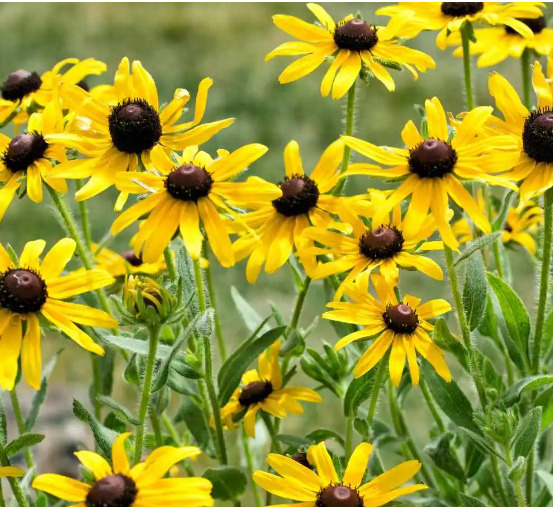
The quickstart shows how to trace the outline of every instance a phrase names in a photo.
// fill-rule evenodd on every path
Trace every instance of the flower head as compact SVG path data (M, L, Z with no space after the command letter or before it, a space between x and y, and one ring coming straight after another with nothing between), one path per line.
M150 263L144 262L141 254L136 254L133 248L126 251L119 253L104 247L98 250L98 244L92 244L93 253L98 268L105 270L114 277L120 277L129 274L142 274L155 275L165 270L166 265L162 254L156 261Z
M241 380L242 386L235 390L230 400L221 410L221 416L226 427L231 428L236 427L233 418L245 413L244 418L244 428L250 437L255 438L255 417L257 412L261 410L279 418L285 417L287 413L302 414L304 410L298 401L315 402L322 402L321 396L311 389L302 387L282 387L282 378L279 360L280 343L276 342L258 358L258 370L249 370L243 375Z
M405 219L413 230L419 228L429 209L435 219L442 239L451 248L458 249L458 243L451 229L448 218L449 196L471 218L478 228L487 234L491 232L491 226L487 218L468 191L464 187L462 182L476 180L517 190L505 175L496 175L502 171L507 171L513 164L513 158L517 153L516 141L510 135L483 136L482 129L492 114L492 107L478 107L466 114L460 122L456 122L454 132L450 132L444 109L437 97L425 102L429 138L423 138L412 121L408 122L401 133L406 148L379 147L365 141L346 136L341 137L348 146L378 163L392 167L386 169L370 164L353 164L345 174L361 174L402 181L380 208L381 213L387 212L410 195L410 203Z
M355 448L342 477L339 477L332 460L326 448L325 442L310 447L307 453L310 463L314 463L314 471L290 457L270 453L267 460L270 467L280 475L275 475L259 470L255 471L252 477L259 486L272 494L299 502L291 504L297 507L375 507L384 505L396 499L427 488L423 483L399 487L414 476L422 465L417 461L408 461L394 467L386 472L363 484L363 481L373 447L370 443L362 443Z
M73 503L88 507L128 507L144 505L174 507L182 505L190 505L201 507L214 505L211 495L212 485L208 479L194 477L180 478L163 478L173 465L187 458L193 459L202 453L197 447L180 447L164 446L156 449L142 462L131 468L124 446L125 440L132 434L124 433L115 438L112 448L112 465L100 455L89 450L74 452L80 463L94 475L94 483L90 484L57 474L50 473L42 474L34 479L32 486L36 489Z
M39 389L41 380L40 315L57 327L82 347L91 352L103 355L104 351L92 338L80 329L76 324L112 328L117 326L117 321L103 311L83 305L61 301L113 283L113 277L103 270L81 270L62 276L62 272L72 256L76 247L74 240L66 238L57 242L40 263L39 258L45 247L45 241L41 240L30 241L26 244L18 261L14 263L4 248L0 245L0 349L0 385L3 389L12 390L18 371L18 359L21 354L21 365L25 378L31 387Z
M394 385L399 385L407 358L412 384L419 385L419 369L416 356L416 351L429 362L440 376L449 382L451 375L444 358L444 354L440 348L434 344L428 333L434 327L426 320L450 311L451 307L446 300L433 300L420 304L421 299L408 295L398 300L393 286L387 284L381 275L371 275L377 296L376 298L368 292L369 276L364 276L345 288L345 293L353 302L331 302L326 305L334 310L324 313L323 317L332 320L360 325L363 328L344 337L334 346L336 351L353 342L373 337L377 337L370 347L363 354L354 368L355 377L362 376L375 366L390 349L389 366L390 377Z
M327 59L333 59L323 79L321 86L321 94L326 97L332 92L332 99L338 99L344 96L355 82L362 69L367 69L392 92L395 88L395 84L390 74L383 64L387 62L406 67L416 79L418 75L414 68L422 72L435 67L434 59L422 52L402 46L397 39L403 36L402 30L409 16L403 16L384 27L376 27L350 14L337 24L319 4L309 3L308 7L322 26L311 24L289 15L276 15L272 17L276 26L299 41L285 42L267 55L266 61L276 56L303 55L284 70L279 77L279 81L283 84L297 80L314 71Z

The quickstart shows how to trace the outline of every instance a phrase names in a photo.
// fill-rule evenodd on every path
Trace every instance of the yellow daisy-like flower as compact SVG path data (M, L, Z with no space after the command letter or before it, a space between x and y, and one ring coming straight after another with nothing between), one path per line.
M79 270L63 276L62 272L73 255L76 245L73 239L65 238L56 243L40 262L39 258L46 245L44 239L27 242L18 261L14 263L4 248L0 244L0 385L2 389L12 390L18 371L18 360L20 355L23 374L29 385L36 389L40 389L41 377L41 333L39 316L43 317L57 327L82 347L91 352L102 355L105 351L75 324L110 328L117 327L117 321L103 311L83 305L67 302L62 300L109 285L115 280L105 270Z
M424 139L413 122L409 121L401 132L406 148L379 147L362 140L347 136L341 137L348 146L378 163L393 167L385 169L371 164L354 164L348 168L347 175L361 174L389 179L400 179L401 183L380 208L381 213L388 211L411 195L409 207L405 219L410 229L415 230L420 227L429 209L435 219L442 239L450 248L457 249L458 243L451 229L448 218L449 196L471 218L478 228L488 235L491 231L491 226L487 218L461 182L475 180L518 190L507 178L496 173L506 171L513 166L513 157L517 152L516 140L508 135L481 137L482 129L492 114L492 107L478 107L467 113L461 121L455 122L454 137L449 130L445 112L439 100L435 97L425 102L429 139Z
M393 78L382 63L388 62L406 67L417 80L418 75L414 67L421 72L435 68L435 62L430 56L420 51L405 47L399 43L398 38L405 36L402 29L407 23L410 13L400 15L385 27L372 26L362 19L355 18L350 14L337 24L321 5L310 3L307 6L322 26L311 24L289 15L273 15L273 23L283 31L300 40L283 43L267 55L266 61L278 56L292 56L303 55L287 67L279 76L280 83L285 84L301 78L314 71L326 60L334 56L321 84L321 94L326 97L332 92L332 99L338 99L344 96L355 82L363 68L368 69L374 77L383 83L389 91L394 91L395 85Z
M112 447L112 464L108 463L101 455L87 450L75 452L77 458L84 467L92 472L95 482L90 484L57 474L50 473L42 474L34 479L32 487L69 502L75 507L175 507L185 505L189 507L199 507L210 506L214 503L211 496L212 484L208 479L197 477L177 477L163 478L173 465L185 459L197 457L202 452L196 447L183 447L163 446L156 449L142 462L131 467L124 447L125 441L132 433L123 433L116 438Z
M155 82L139 61L132 61L132 73L128 58L123 58L115 75L114 87L118 97L118 104L114 106L100 101L80 87L66 83L60 85L60 94L65 104L79 115L71 124L72 132L58 135L58 142L75 149L88 158L74 160L61 164L56 168L55 175L64 178L91 178L76 194L76 200L84 200L92 197L113 185L118 175L128 170L137 171L139 158L147 169L152 169L151 154L157 151L164 153L205 142L222 129L230 125L234 120L230 119L199 125L204 115L208 92L213 80L206 78L200 83L196 103L194 120L176 125L191 95L185 89L177 89L171 101L161 111ZM127 198L127 194L122 194L115 205L119 211Z
M69 58L61 61L54 66L52 70L46 72L40 76L38 73L20 69L9 74L4 82L0 87L1 94L0 105L0 125L9 119L19 107L20 111L13 120L16 125L24 123L28 117L26 110L33 106L45 107L57 92L58 85L62 82L78 85L87 75L98 75L104 73L107 67L105 63L94 59L87 59L80 61L75 58ZM68 65L72 66L66 70L61 70Z
M412 478L421 468L420 462L413 460L402 463L363 484L364 479L373 445L363 442L354 449L342 477L338 475L324 442L311 446L308 450L309 463L313 463L315 471L289 457L272 453L268 455L267 463L278 475L259 470L255 471L252 476L254 480L260 487L277 496L293 500L300 503L286 504L298 507L380 507L396 499L427 488L423 483L399 487Z
M372 207L364 196L349 198L333 196L333 191L339 181L340 175L339 168L343 157L344 145L340 140L331 144L323 153L314 169L309 176L305 174L298 143L290 140L284 151L285 178L279 185L282 191L282 196L273 200L269 199L246 203L247 207L255 211L240 216L240 222L247 224L251 231L243 234L233 245L237 262L249 256L246 269L247 280L251 283L255 283L263 266L268 274L272 274L282 267L288 260L295 247L301 262L308 274L314 274L316 267L316 256L306 251L313 243L301 233L311 224L324 229L331 226L340 227L339 223L335 222L334 216L338 215L345 219L352 218L358 213L364 216L371 213ZM260 178L254 177L247 180L262 182Z
M507 26L524 37L533 38L533 32L524 22L516 18L534 18L542 16L541 8L546 6L541 2L515 2L504 4L496 2L401 2L397 5L386 6L376 11L377 15L391 16L393 18L404 15L406 12L412 15L407 19L414 36L424 30L439 30L436 40L437 46L442 50L446 49L449 34L460 31L461 27L467 22L473 23L477 22L492 25L503 25Z
M133 249L120 253L104 248L98 251L98 244L92 244L94 258L99 269L103 269L109 273L114 277L119 277L131 274L145 274L154 275L166 270L166 265L162 254L155 262L149 263L143 261L141 254L137 255Z
M117 234L145 214L149 215L131 242L137 255L143 250L142 257L145 262L152 263L157 261L175 234L179 229L185 245L193 259L200 259L204 237L199 224L202 224L212 250L223 266L230 267L235 262L228 229L220 214L230 212L224 201L239 203L243 201L255 203L280 196L281 192L276 185L261 181L233 182L228 180L236 176L252 163L266 153L267 148L260 144L251 144L242 147L231 153L220 151L220 157L214 160L205 152L199 151L196 145L183 150L182 156L175 156L175 162L161 150L152 152L152 163L157 172L135 172L121 173L116 186L124 192L145 193L146 188L148 196L125 211L114 222L111 229L113 234Z
M66 160L65 148L57 144L52 144L52 137L63 131L63 116L59 101L55 99L48 103L41 113L34 113L30 116L26 132L15 136L11 139L0 132L0 182L5 183L0 189L0 221L19 188L26 179L26 192L31 200L37 203L42 202L43 196L43 181L58 192L67 192L67 185L64 179L50 178L53 168L52 160L62 161Z
M349 272L335 293L335 300L340 299L346 286L361 274L370 272L378 268L388 284L395 286L399 281L399 267L416 269L437 280L443 280L443 273L439 265L433 260L418 254L422 251L435 250L443 248L442 241L426 241L437 229L435 219L430 215L426 216L421 227L414 230L402 219L400 205L394 208L391 218L388 213L383 217L373 217L370 228L362 221L357 219L351 223L352 234L348 235L316 227L308 228L304 231L305 236L328 248L313 247L313 253L324 255L331 255L334 260L319 265L314 275L315 279L325 278L333 274ZM378 191L371 191L371 203L377 210L385 200L385 193Z
M228 403L221 410L221 418L227 428L236 428L233 418L245 412L244 421L244 427L246 432L251 438L255 438L255 417L258 411L261 410L279 418L285 417L288 413L295 414L303 414L303 409L299 401L313 402L317 403L322 402L321 396L312 389L301 387L282 387L282 378L279 359L280 344L277 340L266 352L259 356L257 369L247 371L241 378L242 387L236 389Z
M323 318L336 321L357 324L363 328L344 337L334 346L336 351L353 342L380 335L362 355L354 368L354 376L359 377L371 370L384 356L390 348L389 367L390 379L395 386L400 384L406 357L413 385L419 385L419 368L417 362L417 352L429 362L440 376L448 383L451 379L451 374L445 360L443 351L433 342L428 333L434 327L426 320L450 311L451 307L447 301L441 299L433 300L420 304L420 299L406 294L399 302L393 286L387 284L381 275L370 275L378 298L369 293L369 276L364 276L345 288L345 294L354 302L331 302L326 305L334 309L323 314Z
M480 55L477 60L477 66L481 68L496 65L509 57L520 58L526 49L533 50L540 55L548 56L553 50L553 29L546 27L546 21L545 17L519 19L531 29L534 34L533 38L523 37L509 26L478 29L474 30L476 41L470 43L470 55ZM457 45L462 43L459 32L451 35L447 40L448 45ZM462 57L462 47L458 47L452 54L457 57Z

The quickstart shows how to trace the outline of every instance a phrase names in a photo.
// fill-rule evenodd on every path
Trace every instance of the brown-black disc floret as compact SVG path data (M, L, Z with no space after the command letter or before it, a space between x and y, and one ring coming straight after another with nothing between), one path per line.
M537 162L553 163L553 111L549 108L543 108L531 112L524 122L522 137L524 151L528 156Z
M40 89L42 82L41 77L35 72L31 72L21 69L9 74L0 88L2 97L4 100L17 101L22 99L27 95Z
M543 16L535 18L517 18L517 20L525 24L531 29L534 34L538 34L542 32L547 26L546 18ZM519 33L509 26L505 25L505 31L510 34L522 36Z
M320 490L318 494L315 504L316 507L363 507L363 501L357 489L346 486L342 484L334 484Z
M273 387L271 381L254 381L244 386L239 396L239 402L242 406L247 407L253 404L258 403L266 399L273 391Z
M2 161L7 168L13 173L21 171L26 171L29 166L34 162L44 157L45 152L48 148L48 144L44 139L42 135L36 132L17 134L9 143L2 156Z
M87 494L85 502L88 507L131 507L135 500L138 492L135 482L128 476L120 474L115 474L103 478L95 482Z
M456 17L468 16L476 14L484 9L484 2L441 2L441 12L445 15Z
M283 181L279 183L283 196L272 201L273 206L277 212L287 217L296 216L307 213L312 208L316 206L319 198L319 190L315 181L304 175L293 175L290 177L286 177Z
M22 314L33 313L39 311L46 301L48 295L46 285L44 281L36 271L28 269L16 268L18 269L10 269L0 275L0 308L5 308L12 312Z
M396 305L387 304L386 310L382 315L387 328L399 334L411 334L415 332L418 326L419 320L418 316L414 310L409 305L402 302Z
M171 172L167 177L165 181L165 186L168 193L173 197L180 200L197 202L197 200L208 195L211 189L213 183L213 179L210 173L205 169L192 164L184 164Z
M377 30L375 26L371 26L362 19L355 18L345 22L339 23L335 29L333 36L335 44L341 49L357 51L368 50L370 51L378 42Z
M410 150L409 165L410 171L422 178L441 178L453 172L457 159L457 153L449 143L438 139L427 139Z
M380 260L390 258L402 251L404 240L402 233L396 227L388 225L382 225L373 229L369 229L359 238L359 251L366 257L375 260Z

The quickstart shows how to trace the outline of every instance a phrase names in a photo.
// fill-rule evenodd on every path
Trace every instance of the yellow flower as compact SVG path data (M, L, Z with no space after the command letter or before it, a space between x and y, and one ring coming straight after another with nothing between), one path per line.
M133 61L131 70L128 58L123 58L115 75L114 86L118 96L118 103L115 107L99 101L92 95L76 85L61 83L60 94L65 104L79 115L71 124L71 132L58 135L58 142L75 149L89 158L72 160L56 167L55 175L64 178L91 178L76 194L76 200L84 200L93 197L114 184L118 174L128 170L137 171L139 158L148 171L153 169L151 157L154 152L170 153L171 149L180 149L205 142L218 132L232 123L232 119L199 125L205 112L208 91L213 81L207 77L200 83L196 103L194 119L186 123L176 124L183 113L190 96L187 90L177 88L171 101L161 111L155 82L139 61ZM128 196L123 192L116 203L116 210L120 210Z
M76 507L106 507L110 506L127 507L174 507L185 505L192 507L212 506L214 502L211 496L212 484L208 479L196 477L176 478L163 478L173 465L187 458L193 459L202 453L197 447L183 447L163 446L156 449L142 462L131 468L124 446L125 440L132 434L124 433L115 438L112 448L112 464L108 463L101 455L90 451L79 451L74 453L82 465L93 474L95 482L91 485L62 475L49 473L39 475L32 483L32 487L72 503Z
M118 253L105 247L98 251L98 244L92 244L93 252L98 269L104 269L114 277L118 277L130 274L145 274L154 275L166 270L166 265L162 254L154 263L148 263L144 262L141 255L136 255L134 248L122 253Z
M347 284L363 273L369 273L378 268L388 284L395 286L399 281L399 267L416 269L437 280L443 280L443 273L437 262L418 254L422 251L443 249L442 241L426 241L436 230L436 223L432 215L427 215L420 229L411 230L401 216L401 206L397 205L393 211L391 219L388 213L383 217L373 218L368 228L363 221L357 219L351 223L352 234L346 235L316 227L308 228L304 231L305 236L328 248L316 247L312 249L313 253L332 256L334 260L319 265L314 275L315 279L325 278L333 274L349 272L335 294L335 301L340 299ZM373 208L378 209L386 199L383 192L373 190L370 195Z
M271 453L267 458L268 465L280 475L275 475L259 470L255 471L252 476L254 480L260 487L277 496L293 500L300 503L286 504L298 507L323 507L350 506L379 507L399 498L427 488L423 483L399 487L414 476L420 470L421 464L417 460L408 461L396 466L371 480L363 484L363 481L373 447L370 443L362 443L355 448L342 477L338 476L333 461L326 448L325 443L321 442L308 448L309 462L314 464L315 472L289 457Z
M24 123L28 117L27 110L32 106L44 107L51 101L57 90L58 84L62 82L78 85L87 75L99 75L106 71L105 63L92 59L79 60L75 58L69 58L61 61L54 66L52 70L46 72L41 76L37 73L21 69L10 73L0 88L1 92L0 107L0 125L13 115L19 106L20 111L14 119L16 125ZM69 69L62 71L66 65L72 65Z
M234 257L228 229L219 213L230 211L224 202L255 202L277 197L282 194L275 185L259 181L238 182L226 181L237 175L266 152L267 148L260 144L250 144L240 148L230 154L221 150L216 160L195 146L187 147L175 162L161 150L152 152L152 163L157 171L121 173L117 181L117 187L125 192L146 193L147 197L130 207L115 220L110 231L116 235L144 215L150 213L132 242L136 255L143 251L142 256L145 262L152 263L157 261L174 235L179 230L185 245L193 259L200 259L204 236L200 227L202 222L209 243L214 253L224 267L234 266Z
M451 138L445 112L437 97L425 102L429 138L424 139L413 122L409 121L401 132L406 148L379 147L365 141L346 136L342 138L348 146L378 163L393 167L384 169L370 164L353 164L345 174L360 174L390 179L400 179L401 183L380 208L380 212L385 213L411 195L409 207L405 219L410 229L415 230L420 227L429 209L435 219L442 239L450 248L457 249L458 243L451 229L448 218L449 197L468 214L478 228L487 234L491 232L490 223L471 195L462 185L462 181L476 180L513 189L517 189L506 177L495 175L512 167L513 157L517 152L516 141L509 135L480 138L481 130L492 113L492 107L478 107L467 113L461 121L455 123L455 136Z
M26 179L26 192L31 200L37 203L42 202L43 196L43 181L58 192L67 192L67 185L64 179L50 178L53 170L52 160L62 161L66 159L65 150L62 146L52 143L52 139L58 133L62 132L64 119L60 105L57 98L47 104L41 113L33 113L29 118L27 132L17 135L11 139L0 132L0 182L4 182L4 186L0 188L0 220L1 220L19 188Z
M386 283L382 275L371 275L372 281L378 298L374 298L369 292L369 276L364 276L345 288L345 294L354 302L331 302L326 305L334 309L323 314L322 318L361 325L362 329L349 334L338 341L334 348L338 350L355 341L372 337L378 337L361 357L354 368L354 376L359 377L371 370L384 356L390 348L389 367L390 379L395 386L399 385L404 367L406 357L413 385L419 385L419 368L417 362L416 352L426 359L446 382L451 381L451 374L445 361L443 351L433 342L428 333L434 327L426 320L450 311L451 307L447 301L439 299L420 304L421 299L408 295L398 302L394 287Z
M394 91L395 84L391 75L382 63L388 62L406 67L417 80L418 75L413 66L423 73L429 68L435 68L435 61L423 52L402 46L397 39L404 36L403 29L408 20L410 14L402 15L384 27L371 26L365 21L354 17L350 14L337 24L322 6L309 2L308 7L322 26L311 24L289 15L273 15L273 23L283 31L300 40L283 43L267 55L266 62L276 56L292 56L303 55L287 67L279 76L280 83L285 84L301 78L314 71L326 60L335 56L326 72L321 85L321 95L328 96L332 90L332 99L338 99L344 96L355 82L363 68L368 69L374 77L383 83L389 91Z
M280 344L277 340L265 353L258 357L258 370L248 370L241 378L242 387L235 390L230 400L221 410L221 418L227 428L236 428L232 416L240 416L245 410L244 423L245 431L251 438L255 438L255 417L257 412L261 410L279 418L285 417L287 413L302 414L304 410L298 401L314 402L318 403L322 401L321 395L311 389L302 387L282 387L282 379L279 358Z
M525 38L508 26L479 29L474 30L477 41L470 44L470 55L480 55L477 61L477 66L481 68L495 65L510 57L520 59L525 49L533 50L540 55L549 55L553 50L553 29L546 27L546 18L542 16L538 18L519 19L531 29L534 34L534 38ZM448 45L457 45L462 43L458 32L451 35L447 40ZM460 45L452 54L457 57L462 57L462 48Z
M517 2L502 4L495 2L400 2L399 4L383 7L376 12L377 15L391 16L393 18L400 17L406 13L411 14L408 24L413 36L424 30L439 30L436 40L437 46L443 50L447 47L447 40L450 33L458 32L466 22L486 23L490 25L505 25L525 37L532 38L533 34L531 29L522 21L516 18L535 18L542 15L540 8L546 6L540 2Z
M117 321L103 311L83 305L62 301L63 300L113 283L113 278L103 270L79 270L63 276L62 272L73 255L76 245L72 239L66 238L57 242L40 263L39 258L45 247L45 240L37 240L26 243L18 262L13 262L4 248L0 245L0 383L2 389L12 390L18 371L18 359L20 355L23 374L29 385L37 390L40 386L41 378L40 315L57 327L82 347L91 352L102 355L105 351L75 324L112 328L117 326ZM23 325L25 325L25 332L23 337Z
M306 253L306 249L312 246L312 242L302 235L303 230L311 225L323 228L340 225L334 221L333 215L339 215L346 219L352 217L357 213L365 215L371 212L372 208L364 196L349 198L337 197L332 194L339 181L340 174L339 167L343 157L344 145L342 141L333 142L324 152L311 174L307 176L304 171L298 143L290 140L284 151L285 179L279 183L283 196L273 200L267 199L247 203L247 207L255 211L240 216L239 224L245 222L251 231L242 235L233 245L237 262L249 256L246 271L247 281L255 283L264 264L266 273L273 274L285 264L296 247L299 258L308 274L313 274L316 267L316 260L313 254ZM248 180L262 182L260 178L253 177Z

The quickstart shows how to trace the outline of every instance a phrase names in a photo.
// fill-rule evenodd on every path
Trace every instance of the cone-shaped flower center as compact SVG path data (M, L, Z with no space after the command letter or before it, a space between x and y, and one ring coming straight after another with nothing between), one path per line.
M402 233L397 228L388 226L381 226L374 229L367 230L361 237L359 241L359 248L361 253L367 257L374 260L389 258L402 251L404 241Z
M292 457L293 460L307 468L312 469L312 467L307 458L307 453L305 452L296 452Z
M538 34L542 32L546 28L547 24L545 17L542 16L537 18L516 18L521 22L527 25L531 29L534 34ZM505 31L510 34L515 34L521 36L514 29L508 26L505 26Z
M316 206L319 196L319 191L317 185L313 180L306 176L295 175L291 177L286 177L284 181L279 184L283 194L282 197L272 201L272 203L277 212L285 216L296 216L306 213L312 208Z
M213 183L213 180L209 172L202 168L191 164L186 164L179 167L169 174L165 182L166 189L169 194L176 199L195 202L200 198L208 195Z
M457 161L457 154L450 144L437 139L429 139L424 141L410 151L409 166L411 171L422 178L433 178L442 177L452 172Z
M41 88L42 81L39 75L35 72L31 72L21 69L9 74L1 87L2 97L3 99L13 101L19 100L31 93Z
M444 15L455 17L459 17L473 15L483 10L484 6L484 2L442 2L441 6L441 10Z
M369 50L377 44L378 38L376 28L369 25L363 20L355 18L337 26L334 33L334 40L337 46L341 49L345 49L357 51L365 50Z
M316 503L316 507L363 507L363 502L356 490L342 485L330 486L320 491Z
M162 134L162 129L159 116L155 109L144 100L139 99L126 100L113 108L109 118L109 129L113 144L120 151L128 153L140 153L153 147L159 140Z
M128 251L121 254L121 255L130 265L134 267L138 267L142 265L143 264L143 260L140 256L136 256L133 249Z
M253 381L248 384L243 388L241 393L239 397L239 401L241 405L246 406L263 401L265 399L273 392L273 387L270 381Z
M37 133L25 133L16 135L10 142L2 157L2 161L11 172L25 171L32 163L43 157L48 145L42 136Z
M95 482L86 497L86 505L89 507L130 507L136 499L137 493L137 489L133 480L125 475L118 474L105 477Z
M525 120L522 136L524 150L528 156L538 162L545 162L549 163L553 162L553 110L541 110L533 111Z
M403 334L413 334L417 328L419 321L417 314L413 311L409 305L402 303L393 306L389 304L383 314L383 318L388 328L396 333Z
M39 275L31 270L23 269L12 269L0 275L0 308L5 308L16 313L29 313L39 311L46 301L47 295L46 285Z

